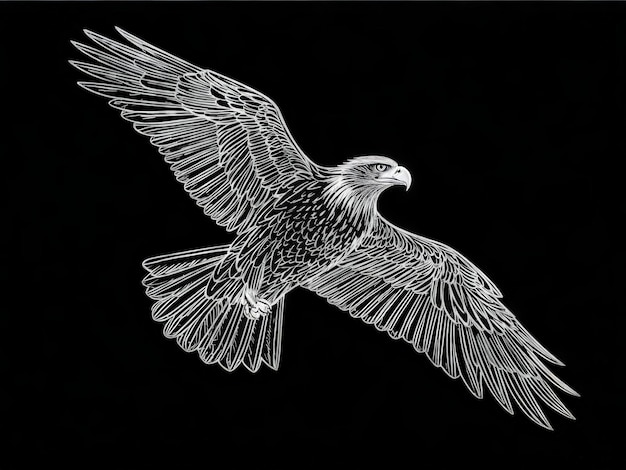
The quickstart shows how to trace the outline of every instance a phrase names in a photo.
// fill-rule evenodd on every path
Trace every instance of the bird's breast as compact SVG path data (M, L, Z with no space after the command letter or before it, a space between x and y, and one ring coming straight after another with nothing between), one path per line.
M262 270L263 282L267 291L282 295L284 290L299 285L340 261L352 251L371 230L371 225L374 219L373 213L365 211L363 205L353 204L348 201L340 201L330 200L321 185L316 183L303 185L284 195L259 219L254 229L242 235L236 242L239 258L239 265L246 270Z
M354 204L350 201L337 202L329 199L321 187L311 186L302 190L280 204L276 217L270 222L272 239L279 241L280 252L303 263L321 266L330 264L342 258L358 244L362 238L370 232L372 216L363 205Z

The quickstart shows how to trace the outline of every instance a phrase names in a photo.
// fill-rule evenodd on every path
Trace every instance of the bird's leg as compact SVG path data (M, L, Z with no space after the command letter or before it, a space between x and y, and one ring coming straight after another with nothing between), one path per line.
M262 298L258 298L250 289L246 289L242 298L242 303L245 307L244 313L247 318L255 320L262 316L267 315L271 310L271 304L266 300Z

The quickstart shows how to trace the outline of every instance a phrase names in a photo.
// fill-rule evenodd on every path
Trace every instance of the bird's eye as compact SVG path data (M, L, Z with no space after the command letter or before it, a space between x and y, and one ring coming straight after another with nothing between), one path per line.
M389 165L381 164L376 164L375 166L375 170L379 172L381 172L386 171L389 167Z

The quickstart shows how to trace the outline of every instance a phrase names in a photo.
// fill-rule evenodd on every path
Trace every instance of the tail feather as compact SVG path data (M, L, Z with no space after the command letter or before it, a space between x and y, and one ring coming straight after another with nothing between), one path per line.
M268 325L267 317L264 317L259 320L262 320L258 326L250 341L250 345L247 350L243 362L245 367L252 372L258 370L262 362L262 354L264 346L264 339L267 333ZM276 370L277 366L274 366L270 362L269 366Z
M175 274L202 264L211 263L215 266L229 249L229 245L222 245L205 248L196 249L179 253L162 255L146 259L143 263L144 268L153 276L161 278L170 274Z
M242 322L240 319L237 329L236 336L224 358L224 360L227 365L227 369L237 367L237 365L242 364L244 356L249 347L251 346L250 341L256 325L255 326L256 321L250 321L244 317Z
M176 338L177 342L182 349L187 352L192 352L198 349L200 342L208 332L211 326L218 317L218 310L212 307L208 314L201 314L202 318L190 323L189 327L180 333Z
M266 333L263 337L265 344L263 344L261 349L262 353L262 360L272 369L277 370L279 365L281 350L281 336L283 320L284 300L282 297L281 299L274 308L276 309L272 311L273 315L265 317L268 323Z
M151 309L154 320L164 323L164 336L175 339L182 349L188 352L197 351L201 359L208 364L218 363L227 370L231 371L242 365L252 372L258 371L262 363L277 371L280 359L283 309L283 299L279 300L267 315L254 320L244 315L245 307L235 300L211 298L207 296L207 285L212 282L212 273L228 252L228 246L220 246L151 258L142 263L148 272L144 280L147 296L156 301Z
M207 279L227 252L229 247L227 245L187 251L183 253L163 255L147 259L143 262L143 266L149 273L144 279L143 283L146 288L147 295L154 300L160 300L183 295L187 289L193 288L199 283L206 284Z

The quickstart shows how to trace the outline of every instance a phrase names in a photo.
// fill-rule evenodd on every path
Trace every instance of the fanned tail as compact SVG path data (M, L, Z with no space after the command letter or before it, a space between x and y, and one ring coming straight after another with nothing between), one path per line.
M230 372L242 364L250 371L257 372L263 362L276 371L279 366L283 315L283 299L276 303L268 314L255 320L246 317L244 313L245 307L240 303L222 299L217 300L207 297L206 290L214 269L227 253L230 246L224 245L149 258L142 264L149 273L143 281L148 296L155 301L152 310L153 319L164 324L164 335L169 338L175 338L178 344L187 352L197 351L201 359L208 364L217 363Z

